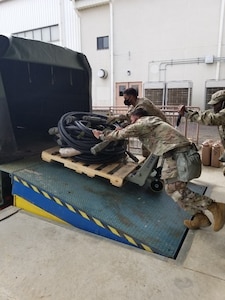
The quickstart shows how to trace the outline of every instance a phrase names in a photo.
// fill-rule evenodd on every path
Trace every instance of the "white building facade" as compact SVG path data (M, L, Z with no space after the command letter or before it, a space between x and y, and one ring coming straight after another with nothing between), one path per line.
M12 34L16 36L39 40L52 43L75 50L79 47L78 40L78 33L79 29L75 12L73 2L69 0L0 0L0 33L9 35Z
M21 36L25 33L25 37L38 36L49 36L54 38L48 41L82 52L87 56L92 69L92 92L93 106L118 106L123 105L123 90L128 87L136 87L139 95L149 97L156 105L173 105L184 104L198 107L205 109L212 93L220 89L225 89L225 33L224 22L225 0L157 0L46 0L6 0L0 2L0 23L1 33L12 33Z

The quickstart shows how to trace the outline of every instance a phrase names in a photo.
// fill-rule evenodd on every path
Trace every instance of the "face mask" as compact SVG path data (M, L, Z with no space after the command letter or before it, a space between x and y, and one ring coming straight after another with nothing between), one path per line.
M127 106L131 105L130 100L129 99L125 99L124 101L124 105L128 105Z

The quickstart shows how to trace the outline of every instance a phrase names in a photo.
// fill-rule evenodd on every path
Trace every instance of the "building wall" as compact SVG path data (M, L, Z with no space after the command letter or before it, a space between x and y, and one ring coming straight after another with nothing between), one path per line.
M0 34L9 34L16 33L33 30L58 24L59 25L60 37L58 44L77 51L77 40L76 23L77 21L73 6L73 2L69 0L11 0L5 1L0 1Z
M175 81L183 82L189 81L193 83L191 105L204 108L206 103L206 81L211 80L221 80L225 78L225 52L224 43L225 37L224 22L222 26L221 45L219 39L221 15L223 0L173 0L169 1L161 0L156 1L142 0L115 0L109 1L85 0L74 0L80 12L81 22L81 34L83 43L81 52L88 53L88 58L93 70L100 68L104 65L108 72L113 78L114 86L110 82L110 78L104 79L96 79L93 88L93 105L101 105L103 101L98 99L97 91L101 84L101 89L113 89L113 100L115 104L115 82L133 82L142 81L143 86L149 82L165 82L165 86L168 82ZM112 49L96 51L96 37L104 33L112 36ZM105 93L105 103L112 104L111 93ZM213 59L213 63L204 63ZM108 56L109 66L106 61Z
M168 86L181 89L180 96L186 94L191 95L190 104L205 109L210 93L220 88L225 88L225 45L224 6L225 0L160 0L156 1L150 0L40 0L0 0L0 23L1 33L14 33L52 25L59 24L60 32L59 44L77 51L83 52L87 57L92 69L92 97L94 106L104 106L115 105L117 100L116 87L117 83L125 83L129 86L133 82L142 82L143 95L160 95L156 102L163 96L164 105L167 103L167 95L178 95L174 101L177 105L179 101L179 93L166 92ZM109 49L97 50L97 37L109 36ZM97 72L101 69L106 70L109 76L100 79ZM163 90L157 90L157 85L164 86ZM154 91L150 89L145 92L145 87L154 87ZM187 85L191 87L191 92L185 90ZM173 103L173 98L170 96L169 103Z
M92 85L93 87L92 92L92 96L94 100L94 105L98 105L102 106L106 105L110 105L110 81L111 77L110 54L110 50L97 50L97 37L108 36L110 31L109 9L108 5L102 5L104 6L95 7L84 12L86 13L81 13L81 27L82 31L81 36L81 52L86 55L91 65L92 69L92 74L93 80ZM99 69L108 70L108 75L106 79L99 78L97 74Z

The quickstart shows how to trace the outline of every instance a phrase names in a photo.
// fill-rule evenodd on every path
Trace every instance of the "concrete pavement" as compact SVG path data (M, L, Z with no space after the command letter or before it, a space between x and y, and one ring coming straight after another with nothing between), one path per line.
M0 300L34 300L38 299L71 300L81 300L85 299L96 300L165 300L190 300L197 299L212 300L225 300L225 227L219 232L213 232L212 226L198 231L189 231L187 236L176 260L170 259L103 238L77 229L70 226L57 223L37 217L14 207L10 207L0 212L0 238L1 244L0 267ZM208 186L206 194L212 196L216 201L224 202L225 180L221 168L204 167L201 177L193 182Z

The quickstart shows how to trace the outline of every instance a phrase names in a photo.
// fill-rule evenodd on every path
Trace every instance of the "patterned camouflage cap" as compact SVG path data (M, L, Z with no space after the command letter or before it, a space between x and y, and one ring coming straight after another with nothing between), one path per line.
M220 90L218 91L211 96L211 100L207 103L210 105L214 105L220 102L221 101L225 100L225 90Z

